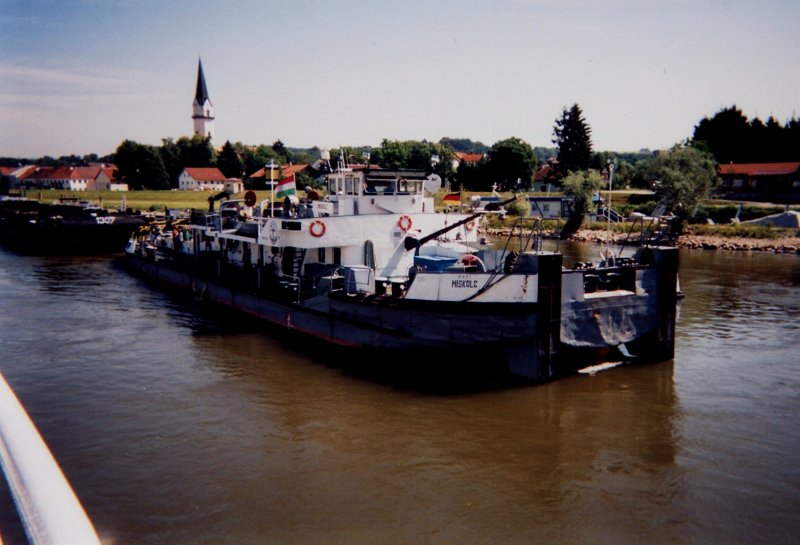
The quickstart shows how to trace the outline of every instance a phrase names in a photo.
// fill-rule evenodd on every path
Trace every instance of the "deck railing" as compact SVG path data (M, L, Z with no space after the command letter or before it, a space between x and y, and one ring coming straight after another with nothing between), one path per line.
M99 545L100 541L92 524L64 475L32 421L1 373L0 376L0 463L10 487L22 523L32 545Z

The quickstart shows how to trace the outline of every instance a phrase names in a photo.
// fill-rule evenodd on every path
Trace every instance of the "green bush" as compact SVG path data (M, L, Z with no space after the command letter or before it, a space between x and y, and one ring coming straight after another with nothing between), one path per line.
M509 215L521 217L529 217L531 214L531 207L530 203L528 199L520 197L511 203L504 207L508 214Z

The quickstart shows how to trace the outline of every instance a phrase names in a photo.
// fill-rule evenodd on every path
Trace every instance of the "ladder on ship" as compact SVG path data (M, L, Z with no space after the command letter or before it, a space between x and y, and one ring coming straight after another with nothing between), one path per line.
M282 263L282 268L284 275L299 278L307 250L305 248L287 247L284 249Z
M620 246L620 255L625 246L631 245L648 246L655 246L674 243L674 234L672 228L673 216L664 216L666 207L663 205L658 205L650 217L635 217L628 230L626 238ZM636 235L638 225L638 238Z
M282 254L281 265L282 275L279 280L279 284L284 292L284 296L296 301L302 299L303 295L303 291L302 280L300 276L301 270L307 250L303 248L289 247L285 247Z

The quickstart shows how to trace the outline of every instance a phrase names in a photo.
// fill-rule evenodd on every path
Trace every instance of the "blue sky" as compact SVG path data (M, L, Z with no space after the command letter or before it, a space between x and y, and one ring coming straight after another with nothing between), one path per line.
M563 107L579 103L592 130L595 149L622 151L665 148L690 136L698 120L734 103L749 117L776 117L781 123L796 115L800 93L800 3L793 0L755 1L733 0L407 0L399 1L311 0L285 1L129 0L0 0L0 156L33 156L113 152L125 138L148 144L192 134L191 111L198 57L202 58L209 93L215 109L216 144L229 140L253 144L281 141L292 147L355 145L378 145L382 139L468 138L489 144L514 135L536 146L551 146L553 124Z

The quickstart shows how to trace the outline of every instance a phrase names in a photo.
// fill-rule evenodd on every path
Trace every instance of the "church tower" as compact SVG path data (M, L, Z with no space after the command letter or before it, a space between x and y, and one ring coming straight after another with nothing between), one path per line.
M213 140L213 124L214 120L213 111L213 106L209 98L203 72L202 64L201 60L198 60L198 73L195 97L193 103L193 113L192 117L194 122L194 134L208 137Z

